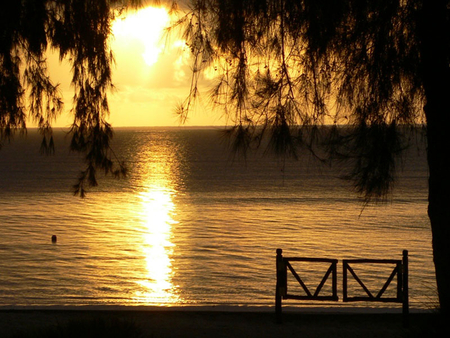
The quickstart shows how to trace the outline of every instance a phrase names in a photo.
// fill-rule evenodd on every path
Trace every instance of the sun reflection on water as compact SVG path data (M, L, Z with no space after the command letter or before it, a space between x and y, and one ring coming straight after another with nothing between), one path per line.
M133 301L140 304L151 305L167 305L183 303L183 299L180 294L180 287L173 282L177 278L174 258L176 254L175 235L178 209L177 198L181 192L180 188L183 184L182 174L180 170L184 162L184 149L181 143L174 139L168 134L164 132L156 132L154 133L145 133L135 140L134 147L139 150L132 154L138 154L132 160L135 164L132 169L136 186L138 190L135 196L138 198L134 207L137 212L138 221L136 225L140 236L140 251L143 259L138 262L139 269L136 273L135 281L138 287L134 294Z
M152 186L147 191L140 194L142 204L143 220L145 224L144 244L143 249L146 260L146 266L147 274L146 279L138 282L145 291L140 291L137 295L140 300L149 303L161 304L174 303L178 302L179 298L175 293L175 288L172 282L173 271L171 258L174 245L171 241L172 231L172 225L176 223L172 216L175 209L175 205L172 199L173 192L162 186Z

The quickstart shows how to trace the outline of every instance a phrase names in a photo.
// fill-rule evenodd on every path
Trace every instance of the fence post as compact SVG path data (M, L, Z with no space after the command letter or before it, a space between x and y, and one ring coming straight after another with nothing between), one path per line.
M333 267L332 276L332 293L334 298L338 299L337 292L337 261L336 261L332 263Z
M282 297L285 293L286 283L286 270L282 254L282 249L276 249L276 277L277 275L276 285L275 304L276 320L277 324L282 322Z
M403 320L403 325L405 328L409 327L409 292L408 273L409 275L408 266L408 252L407 250L403 250L402 268L403 282L402 289L403 287L403 304L402 308Z
M346 302L347 300L347 263L345 259L343 261L343 301Z

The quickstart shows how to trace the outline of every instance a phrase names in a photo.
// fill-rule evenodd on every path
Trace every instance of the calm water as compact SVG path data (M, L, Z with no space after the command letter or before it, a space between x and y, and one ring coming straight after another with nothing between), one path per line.
M69 153L64 133L59 132L56 138L57 154L48 158L38 154L40 140L32 130L26 139L17 138L0 151L0 306L93 305L249 305L272 306L274 298L276 248L282 248L287 256L339 258L401 258L402 249L410 250L410 289L412 307L428 309L436 305L436 291L432 259L430 225L426 214L427 200L427 173L425 157L412 150L405 162L405 169L389 204L369 206L361 213L361 204L346 183L336 178L338 172L320 166L309 157L283 165L269 156L253 155L245 162L233 161L218 131L211 129L159 129L118 129L115 139L115 151L130 165L130 176L123 180L101 179L101 185L82 200L71 195L71 188L81 167L76 155ZM369 286L380 289L383 284L376 278L391 272L368 272L363 277ZM307 285L316 284L318 267L304 267ZM355 303L351 306L389 306L385 305ZM52 234L59 236L57 244L50 243ZM338 273L340 277L342 268L339 262Z

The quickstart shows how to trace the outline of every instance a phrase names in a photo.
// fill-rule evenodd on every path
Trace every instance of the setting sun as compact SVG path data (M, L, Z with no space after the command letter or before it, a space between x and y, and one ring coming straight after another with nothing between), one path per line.
M158 58L164 47L164 46L161 40L164 28L169 24L169 15L166 9L162 7L148 7L127 15L118 19L114 23L112 28L115 39L127 39L130 43L136 40L143 46L143 50L141 54L143 59L148 66L151 66L157 62Z

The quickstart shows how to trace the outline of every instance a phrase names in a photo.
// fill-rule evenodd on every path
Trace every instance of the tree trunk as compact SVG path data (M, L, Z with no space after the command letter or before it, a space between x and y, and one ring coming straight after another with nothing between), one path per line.
M428 144L427 151L429 170L429 200L428 213L431 223L433 252L436 274L436 278L441 312L447 316L450 312L450 174L448 162L449 156L448 144L450 137L449 133L450 127L450 112L448 98L450 91L450 71L448 61L448 33L446 0L424 0L422 9L421 18L418 23L421 59L421 73L425 94L426 103L424 109L427 122L427 140Z

